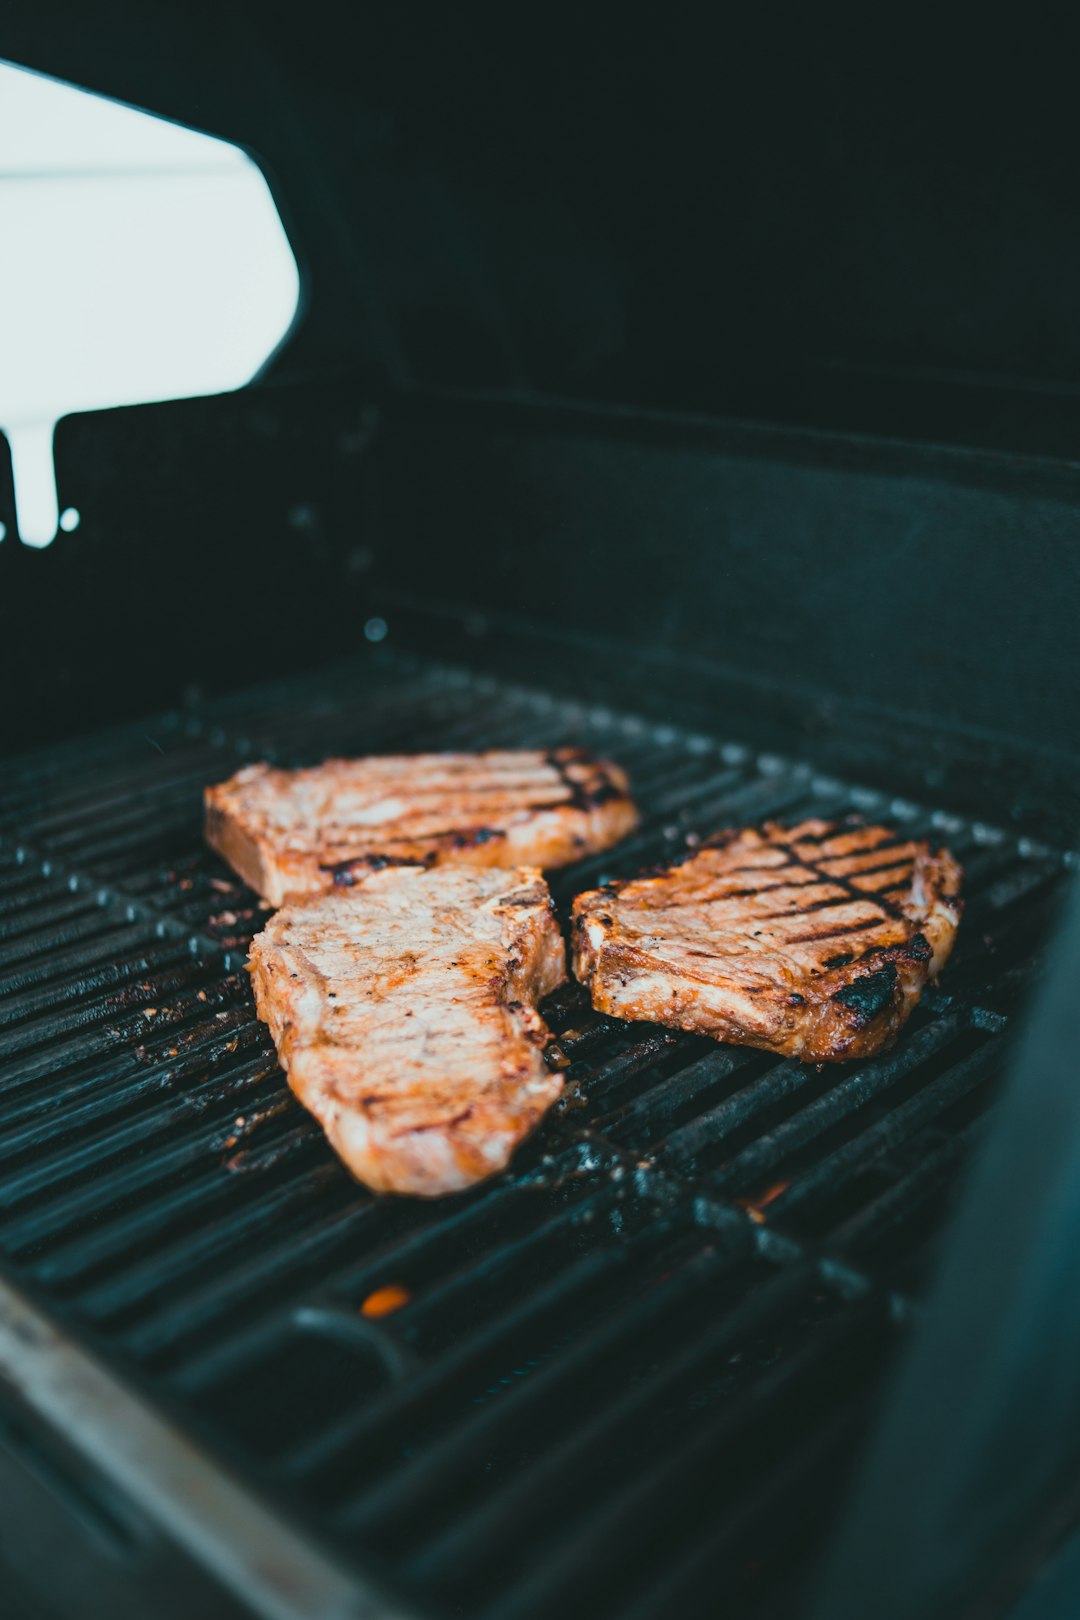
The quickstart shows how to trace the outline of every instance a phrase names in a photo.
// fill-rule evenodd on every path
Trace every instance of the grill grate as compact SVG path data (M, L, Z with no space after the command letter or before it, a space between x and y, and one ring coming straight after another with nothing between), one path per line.
M811 767L378 650L355 663L15 762L0 788L0 1250L5 1268L73 1332L213 1445L236 1470L359 1563L376 1567L425 1614L644 1616L714 1612L718 1585L740 1615L791 1614L899 1332L917 1304L961 1165L978 1135L1006 1056L1010 1014L1038 968L1069 857L1019 837L816 775ZM576 986L557 992L545 1010L568 1068L568 1094L504 1179L441 1205L378 1200L352 1182L286 1088L242 973L248 941L268 913L200 842L200 788L254 757L301 764L332 752L565 743L611 752L628 766L647 820L633 841L554 878L557 901L729 822L859 810L947 840L967 869L968 910L954 962L890 1054L827 1071L595 1014ZM372 1291L393 1284L409 1295L396 1313L373 1321L359 1310Z

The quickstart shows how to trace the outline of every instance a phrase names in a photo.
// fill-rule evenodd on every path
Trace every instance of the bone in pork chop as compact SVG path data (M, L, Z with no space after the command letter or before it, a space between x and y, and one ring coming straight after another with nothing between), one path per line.
M293 1092L321 1123L332 1145L357 1177L375 1190L431 1196L455 1192L499 1171L562 1091L563 1080L546 1068L541 1053L547 1031L535 1005L566 978L564 943L540 870L448 866L429 871L416 867L391 868L369 875L348 891L301 900L278 912L252 943L250 964L259 1016L267 1023Z
M787 830L777 825L721 832L682 862L578 896L573 907L574 972L591 990L594 1007L609 1015L656 1022L814 1062L862 1058L890 1044L916 1004L927 981L939 972L952 948L961 912L959 866L947 852L904 839L885 827L811 820Z
M280 905L286 897L347 887L367 872L390 865L462 862L480 866L526 864L556 867L607 848L633 829L638 819L623 770L573 747L550 751L502 751L473 754L437 754L328 761L316 768L284 771L263 763L245 768L225 782L206 789L206 839L270 905Z

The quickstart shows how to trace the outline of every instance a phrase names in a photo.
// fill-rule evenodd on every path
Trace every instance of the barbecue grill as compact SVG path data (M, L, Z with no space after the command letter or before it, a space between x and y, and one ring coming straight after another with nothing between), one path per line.
M223 18L223 83L204 81L198 120L263 149L312 270L312 318L261 386L238 395L68 418L56 435L60 497L83 521L43 553L14 543L10 483L1 488L9 751L0 786L0 1586L15 1616L413 1617L805 1620L1035 1620L1070 1612L1080 1514L1073 1244L1080 1150L1068 1017L1080 946L1067 915L1079 796L1074 528L1080 502L1066 391L934 373L736 366L720 398L677 355L655 394L655 330L625 336L619 370L572 374L566 330L515 328L513 315L458 255L441 322L427 282L383 302L362 238L374 182L343 190L350 153L394 148L378 117L350 119L331 64L307 40L291 72L292 28L271 9L264 37ZM954 957L890 1052L825 1069L596 1014L573 983L544 1006L566 1095L502 1177L436 1203L375 1197L353 1181L287 1087L243 972L248 943L269 913L201 841L201 789L253 760L309 764L336 753L582 745L626 765L644 818L625 844L551 877L562 916L579 890L678 853L722 825L856 813L947 844L965 866L967 910ZM73 15L50 43L27 24L20 59L195 119L157 41L119 51L117 29ZM402 70L386 94L408 104L402 40L385 17L367 43ZM333 265L344 257L364 295L350 327ZM355 350L330 374L319 348L335 319ZM431 95L439 30L413 68Z

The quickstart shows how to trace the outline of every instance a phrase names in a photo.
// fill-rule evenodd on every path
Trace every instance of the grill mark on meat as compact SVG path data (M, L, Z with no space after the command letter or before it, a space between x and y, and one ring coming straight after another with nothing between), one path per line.
M846 890L852 900L876 900L886 914L894 918L899 918L902 914L899 908L890 901L886 902L880 893L860 890L843 875L827 874L812 859L801 862L809 871L818 873L823 882L829 882ZM775 845L790 856L794 856L794 851L788 843L779 843Z
M814 942L829 939L863 935L881 926L880 919L873 922L862 920L831 929L815 930L805 933L784 936L781 943L785 946L789 945Z
M871 905L883 895L906 892L908 884L902 881L883 889L862 889L855 885L844 886L844 893L840 896L804 905L800 904L786 911L758 914L763 917L771 918L830 909L851 903L856 895ZM816 881L806 884L789 886L812 888L822 886ZM825 881L832 886L841 886L835 878L831 877ZM896 871L895 864L879 870ZM875 875L868 872L857 874L861 877ZM757 892L769 892L767 887L765 891L747 891L747 895ZM725 894L724 899L733 898Z
M319 870L328 873L336 886L350 887L358 880L358 876L392 867L428 869L432 863L431 857L417 859L393 856L374 852L368 855L357 856L338 862L320 865ZM358 874L357 868L361 868L362 872Z
M862 888L835 875L814 876L809 881L768 884L755 888L725 891L711 898L717 904L749 898L779 890L810 889L825 887L842 888L843 894L807 904L800 903L781 911L757 914L758 920L769 920L829 909L848 904L857 897L872 905L880 896L905 891L907 886L904 882L879 890L872 887ZM899 869L898 863L891 861L885 865L853 874L860 879ZM701 904L700 899L672 900L654 909L666 911ZM808 870L819 872L819 868L806 861L797 864ZM784 871L793 869L789 863L782 868L764 868L770 871Z
M506 838L506 829L483 826L446 828L419 834L408 834L380 839L380 843L387 846L402 844L414 844L418 842L439 842L448 841L456 847L463 848L475 844L482 844L497 838ZM329 870L361 860L371 859L370 855L359 855L340 862L320 864L320 870ZM400 858L397 864L419 864L404 858ZM387 856L386 861L389 865L395 858ZM534 809L541 807L529 806Z
M879 891L873 891L874 898L880 898L884 896L901 895L906 893L908 889L908 884L903 881L887 889Z
M799 842L803 844L822 844L830 841L839 835L837 825L829 823L825 825L821 830L813 832L807 832L800 834ZM843 823L842 826L847 827L847 823Z
M471 1105L445 1120L435 1121L430 1123L411 1127L412 1131L416 1133L426 1132L434 1130L452 1130L469 1119L473 1113L473 1109Z
M641 881L662 876L695 860L702 851L695 850L666 865L659 863L643 868L634 878L603 885L607 889L622 890ZM804 884L783 882L737 891L727 891L714 897L717 901L740 898L748 898L780 888L819 887L824 881L820 878L815 878ZM670 899L654 908L659 911L675 910L690 905L701 904L699 897L686 900ZM789 862L782 867L755 867L735 870L754 870L772 873L790 871L792 867Z
M819 888L820 882L817 878L804 882L783 882L762 885L758 887L735 890L726 890L722 897L725 900L736 900L750 898L760 894L766 894L779 889ZM672 901L666 909L675 909L679 906L694 903L689 901Z
M779 864L765 863L755 863L742 866L733 867L732 871L739 874L754 872L768 874L774 874L794 869L815 870L809 860L791 859L791 850L786 850L789 859ZM662 865L658 870L667 870Z
M873 855L887 854L890 858L874 866L858 866L844 873L828 872L835 879L843 878L852 880L881 873L911 865L913 856L904 852L911 849L910 843L906 842L902 845L883 846L881 850L872 850ZM831 863L849 863L858 857L850 854L831 857L816 864L813 869L817 870L828 871Z
M903 873L896 881L875 886L863 887L857 880L864 874L854 874L851 883L852 889L872 901L880 901L882 897L887 897L895 892L906 890L910 879L911 863L907 863L904 867L891 866L885 875L893 874L899 871Z
M850 899L846 894L839 897L833 897L810 903L797 903L783 910L764 913L755 913L756 920L763 921L789 918L827 910L840 906L850 904ZM815 884L800 885L800 887L815 888L821 885ZM731 897L726 895L722 897L725 902Z
M825 843L857 831L865 825L858 814L849 814L838 821L822 823L818 831L808 830L808 824L799 824L799 843ZM890 830L882 827L881 831L888 835Z
M847 860L870 854L878 854L890 849L910 847L912 841L908 838L894 833L887 834L873 843L864 843L858 850L838 851L832 854L822 853L819 857L819 864L824 865L834 861ZM823 842L820 847L824 849L828 844L851 838L858 829L848 828L840 835L834 835ZM800 837L796 842L800 845L806 841Z

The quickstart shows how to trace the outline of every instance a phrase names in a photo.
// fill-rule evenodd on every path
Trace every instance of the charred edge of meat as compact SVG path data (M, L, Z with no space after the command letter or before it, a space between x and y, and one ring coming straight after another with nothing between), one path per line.
M605 775L595 787L590 785L585 788L585 794L590 808L597 808L607 803L625 798L625 792Z
M639 869L630 877L614 880L600 886L604 889L617 891L632 883L666 876L670 872L687 864L696 858L704 849L719 847L710 840L689 848L683 853L667 857L661 861L650 864Z
M814 843L823 844L840 835L842 831L852 831L867 826L866 819L859 813L849 813L842 817L831 820L826 823L823 831L815 835L805 834L801 835L799 841L802 844ZM761 830L766 835L773 833L785 834L799 827L805 818L790 820L770 820L764 823ZM893 831L889 822L879 822L874 824Z
M861 1029L865 1027L892 1005L898 980L898 973L894 964L889 963L881 968L843 987L832 996L831 1000L841 1004L851 1010L856 1028Z
M563 808L568 803L573 808L586 813L614 800L626 798L626 793L610 777L604 764L586 750L579 748L566 748L546 752L544 756L546 762L556 773L567 791L568 799L549 805L537 805L532 808ZM571 775L569 769L571 765L584 766L591 772L589 779L582 781Z
M745 832L746 828L724 828L690 846L683 852L665 857L663 860L641 868L631 877L600 886L604 888L620 888L630 883L662 876L693 861L705 850L723 850ZM756 890L747 890L747 894L761 892Z
M929 961L933 954L931 946L922 932L915 932L905 947L904 954L910 959L916 962L921 963Z
M438 843L445 848L461 849L479 846L496 839L506 837L506 829L497 827L483 826L450 828L411 834L385 839L388 844ZM367 859L364 854L336 864L343 865ZM407 858L397 858L397 864L414 864ZM324 865L319 869L330 870L329 866ZM435 860L433 855L424 860ZM393 859L387 855L387 861Z
M518 890L502 898L499 905L504 908L534 907L543 904L553 916L557 916L553 898L549 895L545 895L543 887L536 886L530 889Z
M609 879L597 884L597 891L616 895L633 883L663 877L672 871L687 864L699 856L703 850L721 848L735 839L743 829L725 829L677 854L666 856L663 860L640 867L629 876ZM747 894L761 892L756 890L747 890Z
M569 931L571 947L575 954L585 954L588 946L588 938L586 930L586 917L583 913L572 915Z
M330 864L320 863L319 870L330 874L334 885L340 887L352 887L361 877L391 867L428 869L433 865L435 857L431 855L420 858L409 858L373 853L368 853Z

